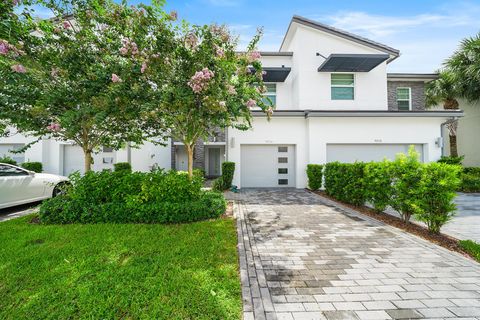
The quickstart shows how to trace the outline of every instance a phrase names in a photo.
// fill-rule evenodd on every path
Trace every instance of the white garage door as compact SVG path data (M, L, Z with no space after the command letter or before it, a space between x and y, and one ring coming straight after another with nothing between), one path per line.
M78 146L74 145L64 145L63 166L63 175L67 176L72 173L76 171L80 171L80 173L84 174L84 156L82 148Z
M407 153L410 146L410 144L327 144L327 162L332 162L337 161L345 163L352 163L356 161L361 161L365 162L374 161L381 161L385 158L393 161L398 153ZM414 145L416 150L420 155L420 161L423 161L423 148L421 144Z
M25 162L25 154L23 153L12 153L12 151L21 149L25 145L23 144L0 144L0 158L7 157L8 157L14 160L19 164Z
M258 187L295 187L295 146L291 145L241 145L241 188Z

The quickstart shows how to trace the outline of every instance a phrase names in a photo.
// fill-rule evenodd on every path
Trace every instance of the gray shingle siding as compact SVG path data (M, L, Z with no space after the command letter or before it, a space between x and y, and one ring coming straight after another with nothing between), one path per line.
M396 92L398 87L411 87L412 106L412 110L425 110L425 103L424 82L418 81L387 81L388 97L388 110L393 111L398 111L397 96Z

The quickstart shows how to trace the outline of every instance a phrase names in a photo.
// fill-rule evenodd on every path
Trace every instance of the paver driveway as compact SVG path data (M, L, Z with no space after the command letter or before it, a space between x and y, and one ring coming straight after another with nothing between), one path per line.
M240 201L237 207L241 277L245 319L382 319L449 318L480 319L480 264L413 236L359 215L349 209L345 210L332 206L332 202L302 190L247 190L237 195Z

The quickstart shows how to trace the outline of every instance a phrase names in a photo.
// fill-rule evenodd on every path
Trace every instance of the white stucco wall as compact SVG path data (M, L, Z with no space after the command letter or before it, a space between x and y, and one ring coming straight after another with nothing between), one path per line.
M471 166L476 167L480 166L480 144L479 140L480 134L480 102L476 103L470 103L464 100L459 100L460 107L464 112L464 117L459 119L457 134L457 144L458 154L465 156L463 163L464 166ZM449 140L449 135L448 130L444 127L445 155L450 155Z
M298 25L295 30L291 40L282 50L295 52L292 58L292 71L290 75L295 82L295 86L292 87L292 107L287 109L338 110L387 110L387 84L386 61L369 72L360 72L354 73L355 81L355 100L331 100L331 73L317 71L318 67L326 60L322 57L316 55L317 52L326 57L332 54L347 53L354 54L378 54L383 52L371 48L306 26Z
M307 164L312 163L322 164L326 162L326 147L328 143L391 144L423 144L424 162L437 161L441 155L441 148L436 146L435 142L440 136L440 124L446 120L442 118L432 118L366 117L314 117L306 119L302 117L273 117L269 123L264 117L254 119L252 131L240 131L233 129L229 129L228 161L236 162L236 170L233 183L241 188L241 146L251 144L264 144L268 145L283 144L295 144L295 160L296 188L306 188L307 180L305 171ZM232 147L232 138L235 143Z

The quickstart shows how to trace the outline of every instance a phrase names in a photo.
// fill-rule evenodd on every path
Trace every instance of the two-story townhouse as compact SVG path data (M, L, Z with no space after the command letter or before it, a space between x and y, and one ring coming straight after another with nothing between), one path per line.
M226 160L236 162L234 182L238 187L305 187L307 180L305 170L308 163L345 162L393 159L398 152L405 152L413 144L425 162L438 160L443 152L442 126L447 121L462 116L462 111L425 111L424 84L436 78L436 74L387 74L387 65L400 56L399 50L302 17L294 15L278 52L262 52L262 61L266 74L264 78L268 89L267 95L275 103L275 111L270 121L261 111L254 111L253 129L246 131L240 131L230 128L205 141L198 141L194 159L194 166L205 170L207 176L218 176L221 172L221 163ZM94 170L110 168L114 162L130 161L134 170L146 171L154 167L186 170L187 159L183 144L171 140L168 146L159 146L149 142L140 147L116 151L105 149L95 155ZM83 156L78 146L50 140L43 140L24 154L13 155L21 161L42 161L46 171L59 174L68 174L76 170L83 171ZM32 140L21 135L0 139L0 157L10 149L19 147Z

